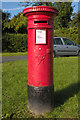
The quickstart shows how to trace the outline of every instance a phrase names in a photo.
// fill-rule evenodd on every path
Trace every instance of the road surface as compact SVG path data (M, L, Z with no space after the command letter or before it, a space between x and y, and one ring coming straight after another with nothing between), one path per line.
M1 63L7 62L20 60L27 60L28 58L28 56L24 55L22 56L4 56L1 58L0 56L0 63L3 62Z

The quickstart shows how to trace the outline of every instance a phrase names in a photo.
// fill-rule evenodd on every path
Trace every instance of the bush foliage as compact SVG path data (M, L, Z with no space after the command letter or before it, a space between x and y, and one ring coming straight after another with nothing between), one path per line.
M3 48L2 47L3 52L24 52L28 50L28 45L27 34L11 34L8 33L4 34L2 38L2 42ZM76 27L72 27L74 28L65 28L54 30L54 36L57 37L66 37L70 39L76 43L76 44L80 44L80 41L78 41L78 28Z
M70 39L76 43L76 44L80 44L80 41L78 39L78 28L76 27L72 27L74 28L71 27L69 28L65 29L67 28L65 28L54 30L54 36L57 37L66 37Z
M27 51L27 47L28 49L27 44L27 34L11 34L7 33L3 35L2 38L2 51L5 52L23 52Z

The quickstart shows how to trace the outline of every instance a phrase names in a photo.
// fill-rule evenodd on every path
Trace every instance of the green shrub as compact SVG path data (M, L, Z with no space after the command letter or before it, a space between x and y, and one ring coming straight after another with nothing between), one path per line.
M2 39L2 51L5 52L23 52L27 51L28 48L27 43L27 34L13 34L5 33L7 34L3 34Z
M3 52L24 52L28 50L28 44L27 46L28 43L27 38L27 34L13 34L5 33L7 34L3 34L2 39L2 48ZM70 39L76 43L76 44L80 44L80 41L78 41L78 28L76 27L70 28L72 27L68 28L65 28L54 30L54 36L57 37L66 37Z
M70 39L76 43L76 44L80 44L80 41L78 39L78 28L76 27L70 28L72 27L68 28L64 28L56 30L54 30L54 36L57 37L66 37Z

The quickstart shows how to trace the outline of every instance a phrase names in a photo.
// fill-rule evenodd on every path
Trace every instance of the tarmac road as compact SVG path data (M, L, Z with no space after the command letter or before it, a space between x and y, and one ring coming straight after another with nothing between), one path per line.
M0 63L8 62L12 61L23 60L27 60L28 58L28 56L27 55L23 55L21 56L6 56L0 57Z
M8 62L13 61L21 60L25 60L28 59L28 56L25 55L21 56L4 56L3 55L2 60L0 56L0 63Z

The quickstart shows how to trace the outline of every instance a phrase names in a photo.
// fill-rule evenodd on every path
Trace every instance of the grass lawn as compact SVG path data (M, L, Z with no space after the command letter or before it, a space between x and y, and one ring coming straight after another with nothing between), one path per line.
M0 56L10 56L23 55L28 55L28 52L20 52L16 53L4 53L0 54Z
M78 96L80 89L80 87L78 90L78 57L56 57L58 58L54 58L54 68L53 66L54 74L54 108L52 112L48 113L47 112L44 116L40 116L32 115L29 111L27 107L27 92L28 74L28 61L24 60L25 61L21 61L9 62L3 63L2 68L2 78L3 76L2 83L2 114L3 118L78 118Z

